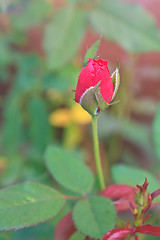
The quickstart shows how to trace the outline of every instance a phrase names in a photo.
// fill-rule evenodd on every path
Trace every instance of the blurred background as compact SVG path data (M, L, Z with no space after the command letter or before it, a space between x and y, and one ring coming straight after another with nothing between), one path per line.
M90 168L95 172L91 130L91 118L73 99L78 77L81 70L84 56L88 48L102 35L101 43L98 55L109 62L109 68L111 73L115 70L117 58L120 63L121 84L116 99L121 102L106 110L99 118L99 131L101 156L107 184L113 183L124 183L132 185L143 184L145 176L151 184L151 192L160 187L160 109L159 105L160 97L160 0L154 0L38 0L0 0L0 144L0 188L30 179L49 184L53 184L46 169L44 162L44 151L49 144L57 144L78 153ZM31 240L52 239L54 227L58 219L46 224L17 232L2 233L0 239L11 239L16 240L23 239ZM160 224L158 211L153 220L153 224Z

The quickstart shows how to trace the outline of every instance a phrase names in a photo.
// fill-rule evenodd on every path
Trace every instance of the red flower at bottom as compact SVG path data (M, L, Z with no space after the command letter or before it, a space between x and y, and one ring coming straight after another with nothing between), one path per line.
M147 191L148 183L146 178L145 181L143 185L141 186L137 185L138 192L136 191L135 190L134 203L132 200L128 205L133 213L135 218L134 225L133 227L117 228L113 229L109 231L103 236L102 240L120 240L124 239L127 235L135 236L135 240L139 240L135 233L138 233L152 235L160 237L160 227L158 226L153 226L149 224L145 225L144 224L149 215L145 216L149 209L150 209L152 201L154 200L154 198L160 195L160 189L159 189L151 194L147 194ZM125 202L129 203L129 199L124 201L121 196L120 192L116 192L118 193L118 198L120 195L121 199L117 202L120 204L124 205ZM125 194L129 192L130 192L129 186L125 187L125 186L120 187L125 190L124 193ZM107 193L111 194L111 189L103 191L103 195ZM115 189L116 189L116 186L113 186ZM110 186L110 188L112 188L112 186Z
M128 235L131 234L135 237L135 240L138 240L138 237L134 234L138 233L152 235L160 237L160 227L158 226L153 226L148 224L146 225L140 226L136 228L121 228L113 229L109 231L103 236L102 240L121 240Z

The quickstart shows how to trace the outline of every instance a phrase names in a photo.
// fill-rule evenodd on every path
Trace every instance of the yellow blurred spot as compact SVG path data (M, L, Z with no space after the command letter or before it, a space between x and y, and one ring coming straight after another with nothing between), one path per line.
M138 213L138 210L135 208L134 207L133 213L136 214Z
M70 115L70 110L68 109L64 109L65 108L61 109L58 109L52 113L49 117L49 120L50 124L58 127L64 127L68 126L71 122Z
M0 156L0 171L2 171L6 168L7 164L7 160L4 156Z
M91 122L91 116L78 104L74 104L72 108L71 106L71 109L67 109L63 108L64 109L59 109L55 111L49 116L49 120L50 124L59 127L66 127L73 123L78 124L87 124Z
M71 116L72 122L76 123L77 124L86 124L90 123L92 119L90 115L91 114L87 114L89 113L83 109L79 104L74 105L71 109Z
M46 93L48 98L51 100L60 99L62 97L60 93L58 91L54 90L48 90Z

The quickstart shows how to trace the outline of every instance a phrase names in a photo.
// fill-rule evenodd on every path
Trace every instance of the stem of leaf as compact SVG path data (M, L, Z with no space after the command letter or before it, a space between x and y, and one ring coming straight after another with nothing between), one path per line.
M97 172L99 182L101 190L103 190L105 187L104 177L103 175L101 162L100 158L99 147L98 137L97 126L97 117L93 117L92 120L92 124L93 140L94 150L95 160Z
M85 196L74 196L64 195L65 199L74 200L82 200L88 198Z

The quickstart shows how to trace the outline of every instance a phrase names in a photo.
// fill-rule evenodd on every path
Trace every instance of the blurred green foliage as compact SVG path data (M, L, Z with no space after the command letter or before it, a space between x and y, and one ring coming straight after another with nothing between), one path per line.
M122 1L116 0L108 0L106 1L100 1L97 8L90 13L90 20L94 28L104 35L104 36L113 41L120 43L123 47L129 51L138 52L153 51L160 50L159 40L160 42L160 34L156 27L155 23L152 18L148 15L144 9L137 5L127 3Z
M64 7L58 8L48 1L42 0L2 0L0 5L0 84L2 88L0 102L2 120L0 130L1 134L0 145L0 186L5 187L26 180L34 180L58 187L57 183L49 177L44 161L44 153L48 145L58 143L61 147L61 153L57 158L60 164L61 154L65 157L66 151L62 148L71 140L76 128L74 124L65 128L58 128L50 124L48 119L50 114L55 110L62 107L69 108L73 103L74 95L72 91L76 86L77 78L82 66L79 62L79 54L82 41L88 28L92 29L99 34L103 34L104 38L117 43L123 48L131 53L137 53L160 50L160 32L150 14L140 6L117 0L98 1L70 0ZM114 106L112 112L101 115L99 127L100 136L104 146L108 148L109 168L112 167L110 180L117 183L142 184L144 177L148 177L152 191L158 188L159 183L155 175L159 171L160 145L159 108L153 126L153 130L146 125L131 119L126 113L128 108L134 108L136 102L128 102L128 90L123 79L119 95L122 104ZM1 233L0 238L13 240L24 239L28 240L35 239L52 239L54 225L52 221L39 227L33 227L28 230L21 230L17 232ZM136 155L133 149L126 147L122 148L124 141L142 150L151 160L149 172L139 169L140 163L136 162ZM81 128L83 142L89 139L90 146L92 143L89 131L85 131ZM136 109L147 111L148 102L141 100ZM77 143L72 146L77 153L89 152L84 145L82 150ZM137 167L137 170L127 167L126 163ZM119 161L126 164L112 166ZM50 169L52 176L56 169ZM34 37L35 32L38 37Z

